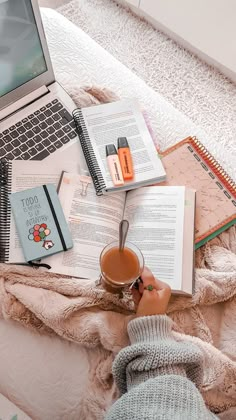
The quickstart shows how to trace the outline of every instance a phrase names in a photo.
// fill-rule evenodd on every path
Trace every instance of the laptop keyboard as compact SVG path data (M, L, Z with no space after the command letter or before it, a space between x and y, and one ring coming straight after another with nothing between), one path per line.
M0 158L5 158L11 160L15 159L36 160L42 160L73 139L77 136L75 129L74 121L72 116L56 98L54 100L15 124L9 128L0 133Z

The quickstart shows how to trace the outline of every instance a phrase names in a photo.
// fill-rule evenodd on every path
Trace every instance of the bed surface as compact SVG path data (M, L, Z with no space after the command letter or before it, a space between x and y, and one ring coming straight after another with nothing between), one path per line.
M77 412L83 393L83 386L87 381L90 359L97 356L82 347L55 337L51 338L36 334L13 322L0 320L0 393L11 400L27 414L37 419L48 420L57 419L64 420L78 420ZM56 12L49 9L42 9L44 24L56 78L64 88L76 85L81 86L94 84L109 88L122 97L137 97L148 112L152 125L162 150L189 135L197 135L217 158L220 154L220 145L214 144L211 139L206 137L204 131L198 127L145 84L145 83L98 45L82 31ZM0 398L0 418L6 418L4 406L9 408L9 401ZM225 167L233 171L226 149L224 156ZM25 415L19 413L18 420L27 419Z

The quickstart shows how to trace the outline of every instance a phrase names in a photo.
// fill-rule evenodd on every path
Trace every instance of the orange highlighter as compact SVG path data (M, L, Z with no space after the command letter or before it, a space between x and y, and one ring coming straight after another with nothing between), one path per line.
M120 162L122 172L124 180L132 180L134 176L132 158L128 142L126 137L119 137L118 140L118 155Z

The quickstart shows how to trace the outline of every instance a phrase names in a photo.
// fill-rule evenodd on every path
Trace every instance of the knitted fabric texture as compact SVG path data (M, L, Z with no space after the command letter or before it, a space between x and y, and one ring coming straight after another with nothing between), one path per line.
M155 419L198 420L218 419L206 407L203 399L197 388L201 386L202 376L202 355L199 349L193 344L179 343L175 341L171 331L172 325L171 319L164 315L138 318L129 322L128 331L131 345L121 350L115 360L113 367L113 374L118 387L122 395L120 399L113 405L105 420Z

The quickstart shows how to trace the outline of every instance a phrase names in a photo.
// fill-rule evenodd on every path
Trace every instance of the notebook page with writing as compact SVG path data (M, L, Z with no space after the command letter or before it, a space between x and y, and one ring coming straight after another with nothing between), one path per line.
M127 190L160 181L165 179L165 172L162 164L155 147L139 105L138 100L130 99L110 103L81 109L77 112L73 112L79 128L79 135L82 146L84 146L84 152L88 161L92 165L95 159L94 168L90 172L93 179L96 174L96 170L100 169L98 173L102 175L102 190L107 192L116 190ZM128 141L131 151L134 169L134 180L127 182L121 187L114 187L107 163L106 154L106 145L113 144L117 147L117 141L118 137L126 137ZM92 148L88 147L89 142ZM81 140L81 135L84 136Z
M196 190L196 208L195 231L195 248L197 248L213 237L236 222L236 186L226 173L197 139L189 137L172 147L162 153L162 161L167 173L167 179L160 185L183 185Z
M58 254L47 258L47 262L51 267L51 271L57 273L96 280L99 278L100 271L99 258L103 248L111 242L118 240L119 224L122 218L123 214L125 199L125 192L103 196L97 196L91 178L71 173L63 173L59 188L59 196L63 210L71 232L74 245L73 248L65 253Z

